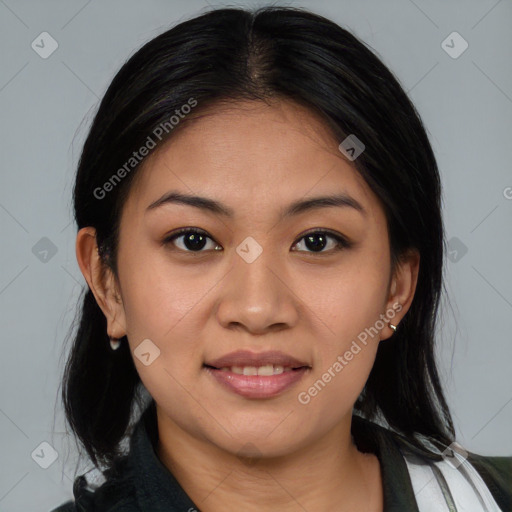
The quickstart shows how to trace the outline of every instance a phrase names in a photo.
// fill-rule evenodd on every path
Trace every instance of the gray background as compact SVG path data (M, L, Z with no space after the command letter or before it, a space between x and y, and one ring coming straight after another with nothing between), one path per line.
M71 220L71 196L73 177L80 149L99 99L123 61L145 42L175 24L210 8L205 0L167 1L28 1L0 0L0 139L1 143L0 214L1 243L0 262L1 360L0 391L0 511L47 511L71 497L77 449L65 434L62 411L56 396L65 360L62 356L64 339L73 318L77 298L84 281L76 263L74 250L75 228ZM305 7L331 18L367 42L398 77L422 116L438 159L444 186L444 213L451 254L447 255L447 286L452 307L444 299L439 336L442 375L457 426L458 441L469 450L484 454L512 455L512 383L510 364L512 357L512 176L511 167L512 155L512 5L509 0L453 1L319 1L287 1L288 5ZM58 49L45 60L30 45L45 30L58 42ZM45 440L60 454L54 463L44 470L31 455ZM470 46L457 58L450 57L441 44L455 30ZM246 1L228 5L258 6L266 4ZM455 40L449 44L459 51L462 42ZM49 456L50 449L43 446L44 458Z

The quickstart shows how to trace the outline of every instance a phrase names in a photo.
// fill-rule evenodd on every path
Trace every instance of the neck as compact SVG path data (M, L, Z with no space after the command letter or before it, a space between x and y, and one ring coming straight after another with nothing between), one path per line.
M285 456L245 459L222 449L205 440L192 437L161 413L158 417L158 457L171 472L191 499L205 512L214 512L226 510L226 503L230 504L230 509L254 512L263 510L284 512L302 510L310 512L333 510L340 512L359 510L371 512L381 512L383 505L382 485L379 462L376 455L360 453L352 442L350 431L351 416L316 442Z

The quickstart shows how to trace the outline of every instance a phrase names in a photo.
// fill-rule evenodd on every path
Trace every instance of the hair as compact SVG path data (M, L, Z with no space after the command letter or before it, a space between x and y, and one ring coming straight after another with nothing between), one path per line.
M298 8L272 6L252 10L233 8L215 9L180 23L146 43L125 62L110 84L95 115L81 153L73 193L76 227L94 226L103 261L117 277L116 257L121 210L142 163L136 165L113 184L112 178L146 142L157 126L169 126L169 118L192 100L198 102L191 116L184 116L174 129L168 129L158 142L159 147L203 109L242 100L291 99L321 116L339 142L354 133L366 148L351 164L381 201L387 220L392 271L411 247L420 251L419 275L412 304L392 337L379 345L374 366L353 411L369 420L378 419L419 447L418 434L448 445L455 437L452 419L441 385L435 359L435 331L443 278L443 257L446 246L441 209L441 184L437 164L420 116L395 77L370 48L345 29L326 18ZM106 319L89 288L84 289L73 342L64 370L62 396L67 421L96 467L112 465L129 430L134 405L139 404L143 387L126 342L116 352L110 350ZM108 182L112 184L101 199L98 189Z

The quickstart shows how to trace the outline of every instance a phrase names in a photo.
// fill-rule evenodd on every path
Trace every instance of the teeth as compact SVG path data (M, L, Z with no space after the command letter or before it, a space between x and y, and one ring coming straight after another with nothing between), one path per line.
M274 373L274 369L273 365L266 365L258 368L258 375L262 375L266 376L273 375Z
M292 371L291 367L285 367L278 365L266 365L259 367L250 366L240 367L241 366L225 367L221 368L221 371L230 371L233 373L241 375L252 376L254 375L265 376L277 375L286 372Z

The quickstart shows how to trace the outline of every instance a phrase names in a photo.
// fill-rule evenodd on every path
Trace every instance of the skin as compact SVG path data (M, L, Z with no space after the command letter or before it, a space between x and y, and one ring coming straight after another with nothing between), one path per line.
M79 231L76 246L78 263L108 321L108 334L118 338L127 334L132 353L148 337L161 353L148 367L133 357L141 379L157 404L159 457L202 511L222 511L229 502L231 510L260 511L383 511L382 483L378 458L358 451L350 436L352 409L371 371L378 345L395 333L387 324L306 406L298 401L299 392L308 390L350 347L353 340L399 302L401 309L390 322L398 326L413 300L419 265L419 253L411 251L392 276L386 220L380 201L338 149L339 144L320 117L303 107L282 98L269 105L259 102L244 102L210 109L174 135L167 144L147 158L132 187L121 217L117 277L102 265L97 254L94 228L88 227ZM204 362L241 348L259 352L277 349L309 363L312 368L296 386L271 399L246 399L223 388L203 369ZM341 192L347 193L364 205L366 216L349 207L323 207L281 220L280 210L295 200ZM147 206L171 190L213 198L235 211L231 219L187 205L168 204L146 212ZM303 236L313 228L329 229L351 240L354 246L336 251L333 238L320 254L308 247ZM164 237L181 227L194 227L207 231L207 245L199 253L188 250L183 237L163 245ZM253 237L264 250L254 262L248 264L235 250L247 236Z

